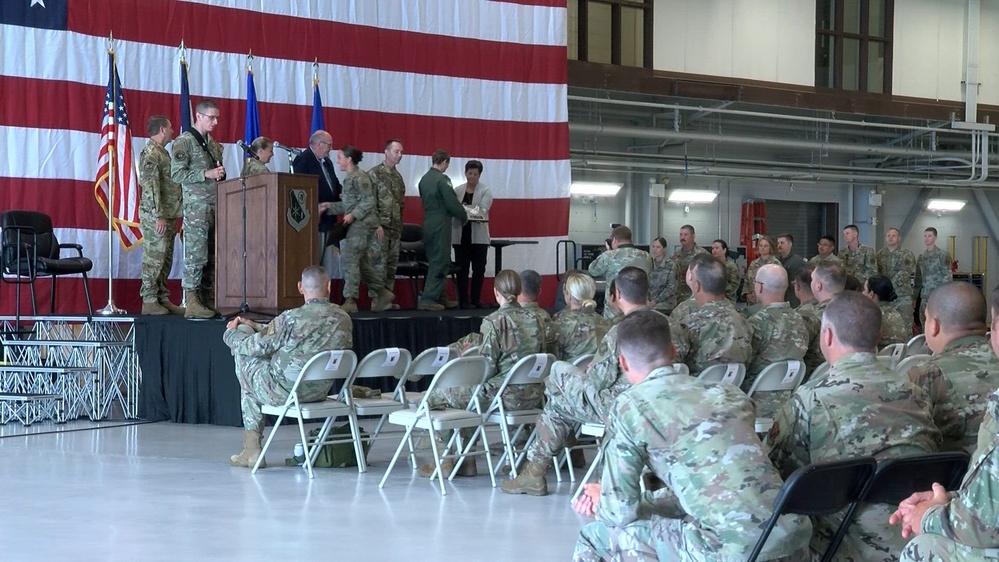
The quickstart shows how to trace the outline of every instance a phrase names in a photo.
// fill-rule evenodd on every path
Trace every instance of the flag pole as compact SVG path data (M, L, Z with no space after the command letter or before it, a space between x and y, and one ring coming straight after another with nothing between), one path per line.
M108 188L106 194L108 202L107 208L108 222L108 301L105 307L96 312L100 315L105 316L126 314L125 311L115 305L113 299L113 283L114 277L113 273L114 261L113 257L114 243L114 194L117 176L116 163L116 157L117 127L113 122L109 129L108 156L109 171L108 176ZM109 79L112 85L111 105L115 105L117 97L115 74L116 70L115 51L113 45L113 35L109 33L108 44L108 53L111 59L110 75ZM112 108L112 119L117 120L117 108Z

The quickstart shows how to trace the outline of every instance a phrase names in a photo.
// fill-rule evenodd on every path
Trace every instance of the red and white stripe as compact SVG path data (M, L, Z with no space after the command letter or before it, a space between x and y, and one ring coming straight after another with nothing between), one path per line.
M512 246L504 252L504 265L520 269L531 267L546 275L555 273L555 242L567 235L570 179L566 75L566 0L425 0L401 3L396 0L321 1L317 0L143 0L141 14L132 0L69 2L68 32L0 26L5 48L0 53L0 88L24 101L0 105L0 142L19 147L19 158L0 162L0 202L6 208L38 209L52 214L61 240L80 242L95 262L94 277L106 277L110 259L118 278L139 279L141 251L107 253L107 222L91 195L95 173L93 158L103 142L92 109L102 104L106 85L106 39L110 31L115 36L119 70L135 133L144 133L146 118L161 112L176 121L179 102L178 44L186 43L192 100L208 97L218 100L222 118L213 136L225 145L225 165L231 178L241 171L241 153L232 143L241 138L245 108L245 56L252 49L262 134L294 147L306 145L311 114L313 59L318 58L325 121L337 144L353 144L366 152L362 168L379 164L385 139L402 138L407 153L400 168L407 182L406 222L421 222L417 182L430 166L429 155L439 147L452 153L451 180L461 184L465 161L475 158L485 163L482 181L492 189L495 199L490 226L492 237L537 240L538 246ZM116 304L137 309L137 281L129 281L115 295ZM279 149L269 168L286 172L289 162ZM147 139L134 137L131 149L136 155ZM0 306L9 309L7 295L0 291Z
M106 105L98 155L98 169L95 185L95 195L105 214L109 214L122 245L128 250L142 241L142 235L139 225L139 187L136 174L134 153L131 133L128 127L118 123L117 110L113 101Z

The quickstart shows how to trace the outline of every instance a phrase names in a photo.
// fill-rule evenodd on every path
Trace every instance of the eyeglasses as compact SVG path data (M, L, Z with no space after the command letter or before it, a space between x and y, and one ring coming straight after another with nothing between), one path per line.
M211 121L213 121L217 122L219 119L220 115L210 115L198 112L200 116L201 115Z

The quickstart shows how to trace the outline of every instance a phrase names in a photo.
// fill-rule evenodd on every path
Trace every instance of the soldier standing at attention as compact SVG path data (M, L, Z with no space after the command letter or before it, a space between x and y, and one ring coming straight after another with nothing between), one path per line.
M930 295L934 289L952 280L951 261L951 256L936 246L938 233L935 227L927 227L923 233L925 250L917 259L916 286L919 290L920 301L919 314L921 328L925 320L925 309Z
M751 328L746 320L725 297L725 268L708 254L692 259L687 272L686 281L698 306L681 321L689 346L685 361L693 375L710 366L725 363L749 363L752 359Z
M647 310L628 315L620 324L619 361L630 386L619 395L607 415L601 484L588 484L573 506L579 514L598 519L581 529L573 560L588 562L611 560L744 560L752 552L782 483L754 431L755 413L748 397L737 389L723 383L707 383L672 370L674 358L668 319L656 312ZM759 560L806 560L811 527L807 516L785 515L778 522ZM641 492L642 474L647 468L670 488Z
M612 230L611 237L605 246L606 250L597 257L589 266L589 273L594 277L603 277L608 284L605 290L605 305L603 311L603 316L608 319L612 318L616 315L606 304L610 288L609 283L626 267L636 267L644 271L648 275L652 270L652 258L649 253L635 247L632 243L632 230L626 226L620 225Z
M348 144L337 152L337 163L341 171L348 172L343 182L342 201L330 203L329 211L334 214L344 214L343 222L349 226L346 237L341 244L344 278L343 295L345 299L342 309L349 314L358 312L356 300L359 295L359 284L363 279L371 293L378 295L371 303L371 312L384 311L390 307L395 295L383 286L385 280L383 258L380 240L376 235L379 220L377 212L376 195L370 177L357 166L363 157L363 152Z
M936 452L940 444L940 432L933 423L925 393L920 388L878 362L875 353L880 332L881 312L875 303L857 292L843 292L832 299L824 309L819 337L822 353L832 367L824 377L807 381L796 390L792 399L778 412L768 437L771 461L785 479L798 468L810 464L870 455L880 460ZM837 553L837 559L876 562L895 560L905 541L887 524L892 508L882 504L866 504L861 506ZM842 520L842 513L812 518L815 531L810 544L813 555L822 556Z
M457 308L457 302L446 299L445 294L447 272L450 266L451 218L456 219L463 224L468 220L467 214L455 195L451 180L443 173L449 168L450 156L446 151L438 149L432 154L432 166L419 182L419 191L424 209L423 238L428 261L428 270L423 293L418 299L417 310L439 311L448 308Z
M808 260L808 264L813 265L829 262L840 264L841 260L835 254L836 241L832 236L826 235L822 235L817 244L817 255Z
M904 322L904 326L908 334L912 334L914 304L913 285L913 278L916 273L916 258L912 252L900 246L901 238L899 230L893 227L887 230L885 236L886 245L876 253L876 260L879 274L890 279L897 297L894 304Z
M177 218L181 217L182 190L180 185L172 181L170 155L163 146L172 140L174 131L168 118L162 115L153 115L148 119L147 126L149 140L139 155L139 178L141 189L140 210L140 225L143 237L143 251L141 272L142 280L140 295L143 301L141 313L150 315L185 314L185 309L172 304L166 285L167 277L172 267Z
M300 368L316 353L329 350L347 350L352 348L352 329L350 317L335 304L329 301L329 279L326 270L319 266L310 266L303 271L298 287L305 301L301 307L286 311L265 326L238 316L228 323L223 340L232 350L235 362L235 372L241 388L241 406L244 429L244 443L242 452L229 458L232 466L253 467L261 452L261 443L264 420L261 410L261 404L280 404L286 401L295 379L286 377L286 370ZM332 384L330 380L317 381L303 381L297 390L302 402L321 401L326 397Z
M861 244L859 240L859 228L852 224L846 226L843 230L843 235L846 246L840 249L839 257L845 267L847 275L856 277L861 285L869 278L877 275L877 262L874 250L868 246Z
M218 314L214 309L215 289L215 224L217 182L222 181L227 177L222 162L222 148L210 135L216 126L220 116L218 106L214 100L206 99L197 103L194 124L172 143L171 179L182 185L184 226L184 269L182 286L185 290L186 305L185 318L212 318Z
M369 170L368 174L375 188L378 211L379 225L374 234L380 241L383 256L384 274L384 288L394 293L397 266L399 257L406 189L403 178L397 168L403 156L403 146L400 140L390 139L385 146L385 160ZM374 301L378 295L369 287L369 295ZM398 308L395 304L391 308Z
M906 545L901 554L901 562L977 562L996 557L996 550L999 546L999 479L999 391L994 391L987 399L984 418L978 436L977 446L960 488L955 493L948 493L940 484L934 484L932 491L918 492L902 502L891 518L891 524L902 523L902 538L918 535ZM991 345L993 353L999 353L999 286L991 293Z
M789 233L783 233L777 239L778 258L787 272L788 279L792 281L792 285L798 271L807 264L805 260L799 256L793 253L794 237ZM788 290L784 299L791 303L792 307L796 308L801 304L791 286Z
M671 258L676 265L678 280L678 286L676 300L677 305L691 297L691 293L690 289L684 282L689 265L694 256L701 254L707 254L709 253L696 244L694 227L688 224L681 227L679 233L680 248L676 250Z

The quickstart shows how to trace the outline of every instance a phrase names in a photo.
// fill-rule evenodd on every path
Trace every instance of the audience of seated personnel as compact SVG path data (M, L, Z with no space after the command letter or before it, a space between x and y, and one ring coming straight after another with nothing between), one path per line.
M595 281L588 275L576 269L567 273L563 286L563 295L567 306L552 318L552 331L554 335L554 354L560 360L570 362L583 355L596 353L599 343L610 327L608 321L595 312L596 304L594 300L596 288Z
M824 378L807 382L799 387L792 398L779 412L768 437L771 460L785 478L797 469L808 464L865 456L885 459L938 451L941 439L940 431L934 425L925 393L912 382L883 366L876 358L876 347L880 332L881 311L871 300L857 293L845 292L829 301L824 310L819 337L822 353L832 367ZM906 541L887 522L893 508L880 504L861 505L837 553L837 560L894 561ZM814 532L811 544L812 553L821 556L841 522L842 514L813 518Z
M987 327L985 298L977 288L964 281L952 281L939 286L930 293L925 314L924 331L926 342L933 354L927 362L911 368L907 374L911 380L926 391L932 409L935 422L943 434L943 448L947 450L964 449L973 452L986 411L988 397L999 385L999 360L993 352L986 334Z
M712 365L728 363L749 363L752 358L751 330L746 320L725 297L726 275L724 266L709 255L698 255L691 260L686 276L686 282L699 306L680 322L686 334L689 349L685 359L691 373L697 373Z
M881 337L878 344L879 348L896 343L905 343L912 337L911 330L906 328L904 320L898 311L896 303L897 296L892 281L887 277L878 275L872 277L865 282L863 293L880 306L882 313L882 328Z
M985 402L985 415L978 433L978 442L967 472L958 490L950 494L939 484L934 484L932 490L915 493L901 503L891 517L891 524L901 523L903 538L918 535L907 544L901 554L902 562L944 561L949 562L977 562L995 557L999 544L999 440L999 391L993 391ZM991 346L994 353L999 353L999 285L991 293Z
M632 560L744 560L755 545L782 483L779 475L769 461L754 430L754 410L747 396L728 384L704 382L672 371L673 357L668 319L651 310L630 313L619 325L619 363L631 386L619 395L608 412L601 484L587 484L574 507L580 514L598 519L582 528L574 554L575 561ZM791 514L780 519L759 560L806 560L811 527L807 517ZM662 482L668 482L670 487L643 493L641 484L646 468Z

